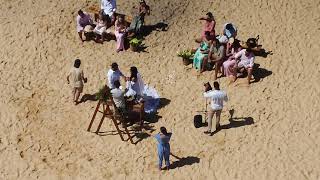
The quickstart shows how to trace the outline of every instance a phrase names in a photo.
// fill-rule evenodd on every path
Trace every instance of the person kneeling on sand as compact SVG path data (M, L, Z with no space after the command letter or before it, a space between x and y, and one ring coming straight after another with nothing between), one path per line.
M84 74L82 70L81 68L80 70L81 61L78 59L76 59L74 63L74 67L72 67L67 77L67 81L69 85L70 83L70 78L71 76L71 80L73 87L72 91L73 93L73 101L75 104L76 106L79 102L78 101L79 97L83 90L84 83L88 82L87 81L87 78L84 78Z
M210 86L209 85L211 84L207 83L205 84L205 88L204 97L210 99L211 99L211 107L209 111L208 124L208 130L203 133L212 135L212 133L218 130L220 126L220 118L223 107L223 101L228 101L228 99L227 95L224 91L220 90L220 86L218 82L215 81L213 85L214 85L214 90L208 90ZM212 119L214 114L216 114L216 119L215 128L213 132L212 130Z
M161 127L159 133L155 135L155 139L156 138L158 143L157 147L158 153L158 167L160 171L162 168L163 158L165 161L167 171L168 169L169 171L170 161L169 159L170 155L170 146L169 142L172 135L172 133L168 133L165 127Z

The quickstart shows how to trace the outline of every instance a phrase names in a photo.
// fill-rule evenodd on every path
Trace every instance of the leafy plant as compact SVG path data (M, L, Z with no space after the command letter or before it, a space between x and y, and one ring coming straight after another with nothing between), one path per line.
M105 102L107 101L109 97L108 96L107 94L110 94L106 92L106 91L105 87L102 87L102 89L101 87L96 95L96 99L99 100L101 100Z
M134 46L138 46L141 45L142 41L142 40L135 38L134 38L129 41L130 45Z
M195 53L191 52L191 50L185 50L178 52L178 55L177 53L178 57L181 57L185 59L190 59L194 54Z

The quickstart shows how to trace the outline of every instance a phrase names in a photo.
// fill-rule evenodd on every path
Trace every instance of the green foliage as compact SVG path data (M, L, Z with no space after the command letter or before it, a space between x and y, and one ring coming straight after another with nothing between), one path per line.
M135 38L134 38L129 41L130 45L134 46L138 46L141 45L142 41L142 40Z
M177 53L178 57L181 57L185 59L189 59L195 54L189 50L184 50L179 52L178 51L178 55Z
M101 87L96 95L96 99L98 100L101 100L105 102L110 98L107 96L107 95L105 87L102 87L102 89Z

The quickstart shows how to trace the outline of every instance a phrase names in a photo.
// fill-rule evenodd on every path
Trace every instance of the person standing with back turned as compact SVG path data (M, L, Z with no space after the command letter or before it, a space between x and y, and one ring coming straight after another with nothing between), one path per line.
M209 111L208 124L208 130L203 133L208 134L213 135L211 134L219 129L220 125L220 118L223 107L223 101L228 101L228 99L227 95L224 91L220 90L220 86L219 83L215 81L213 85L214 85L214 90L207 91L208 86L205 86L205 90L204 95L205 98L211 99L211 107ZM214 114L216 114L216 124L215 129L212 133L212 120Z
M84 74L82 69L80 67L81 63L80 59L76 59L74 63L74 67L71 68L69 73L67 77L67 81L69 85L70 81L70 77L71 77L71 81L73 86L72 88L74 105L75 104L76 106L79 102L78 100L81 93L82 93L84 84L85 83L87 82L87 78L84 78Z

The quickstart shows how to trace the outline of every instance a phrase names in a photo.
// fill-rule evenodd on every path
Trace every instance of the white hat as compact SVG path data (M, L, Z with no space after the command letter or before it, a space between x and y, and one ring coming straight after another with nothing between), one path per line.
M228 42L231 44L235 43L234 42L234 38L232 37L228 39L230 40Z
M228 42L228 39L225 35L221 35L216 38L218 39L220 43L225 44Z

